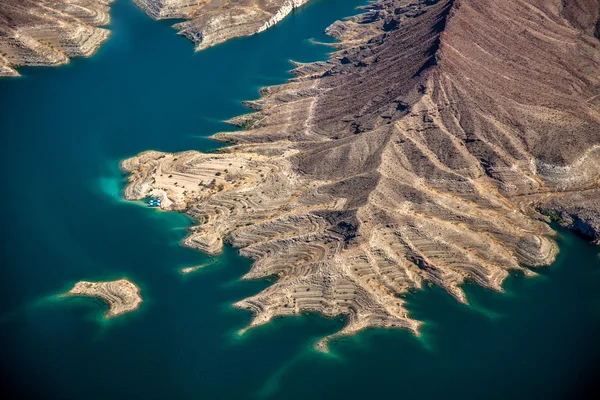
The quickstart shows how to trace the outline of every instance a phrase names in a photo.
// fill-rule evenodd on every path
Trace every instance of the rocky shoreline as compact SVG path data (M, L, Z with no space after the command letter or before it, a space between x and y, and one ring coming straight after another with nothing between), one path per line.
M65 296L81 296L98 298L108 303L109 309L105 316L111 318L136 310L140 305L142 301L139 288L132 282L126 279L106 282L91 282L83 281L76 283L72 289L65 293Z
M259 294L235 304L255 313L250 327L269 322L274 317L315 310L327 316L347 315L349 324L335 336L351 334L368 327L402 327L418 333L420 322L409 317L402 296L429 283L438 285L461 302L468 302L461 286L467 280L499 292L511 269L533 274L529 268L553 263L558 250L546 217L538 211L551 212L595 239L599 238L597 218L600 213L600 96L600 43L595 30L599 19L582 18L581 9L598 14L600 6L592 0L545 1L489 0L381 0L364 7L364 14L333 24L327 32L341 41L328 61L297 65L290 83L262 89L262 99L247 103L255 112L231 120L245 130L214 135L215 139L233 143L215 154L188 151L179 153L146 152L122 162L122 169L130 174L124 197L134 200L151 195L162 197L162 209L184 211L198 221L183 244L211 254L217 253L228 243L256 261L244 278L278 277L276 282ZM317 345L325 350L328 337Z
M249 36L263 31L283 20L293 9L302 6L310 0L243 0L234 2L219 0L134 0L134 3L154 19L184 19L188 21L175 24L174 28L178 30L180 35L185 36L195 44L196 51L205 49L237 37Z
M62 0L58 1L38 0L3 0L0 4L0 76L19 76L16 68L22 66L57 66L66 64L74 57L91 57L109 37L110 31L101 27L110 24L109 6L115 0Z
M66 64L74 57L91 57L110 35L109 29L100 28L110 23L109 7L113 0L3 0L0 4L0 76L19 76L16 68L22 66L57 66ZM187 21L175 24L174 28L181 34L195 43L196 50L201 50L224 42L233 38L252 35L263 31L274 25L283 19L296 8L304 4L310 0L245 0L233 2L220 0L134 0L134 3L153 19L186 19Z

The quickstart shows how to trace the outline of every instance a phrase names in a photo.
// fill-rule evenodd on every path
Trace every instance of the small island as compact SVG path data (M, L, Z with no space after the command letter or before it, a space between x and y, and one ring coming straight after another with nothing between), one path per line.
M115 317L137 309L142 301L139 287L132 282L126 279L119 279L119 280L104 282L95 282L81 281L75 284L73 288L66 293L65 296L82 296L99 298L105 301L108 305L110 310L104 315L108 318Z

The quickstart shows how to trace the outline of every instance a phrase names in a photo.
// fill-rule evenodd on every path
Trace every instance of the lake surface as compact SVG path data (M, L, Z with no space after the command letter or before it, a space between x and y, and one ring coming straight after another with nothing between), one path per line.
M233 129L220 121L248 112L240 101L258 98L258 88L286 81L291 59L304 62L326 58L329 48L312 44L310 39L331 41L321 33L331 23L352 13L366 0L314 0L275 27L257 36L235 40L194 55L192 43L176 35L169 21L154 22L127 0L117 0L112 8L111 37L92 59L77 59L61 68L21 68L22 78L0 80L0 144L3 190L0 292L1 376L5 399L363 399L368 398L575 399L597 388L595 369L600 363L600 249L568 232L560 231L558 261L535 278L512 277L505 283L506 293L494 293L471 284L465 288L472 306L460 305L441 290L433 287L409 296L411 315L426 322L419 339L403 331L372 330L332 343L330 355L313 351L315 341L342 328L344 319L327 319L314 315L280 319L240 337L235 333L251 320L248 312L231 308L231 304L268 286L268 281L239 282L251 264L229 248L216 260L178 245L191 221L181 214L162 212L122 200L123 176L118 169L119 160L148 149L171 151L194 149L209 151L219 146L205 137L219 131ZM128 277L141 287L144 300L139 310L113 320L104 320L105 304L89 298L57 299L78 280L105 280ZM179 269L212 261L212 265L184 277Z

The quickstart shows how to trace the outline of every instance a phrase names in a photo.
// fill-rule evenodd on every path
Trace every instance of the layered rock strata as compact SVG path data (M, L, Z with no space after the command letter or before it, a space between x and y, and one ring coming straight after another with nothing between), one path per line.
M126 279L106 282L91 282L83 281L76 283L74 287L64 295L73 296L82 296L99 298L107 303L109 307L106 317L108 318L115 317L134 310L138 308L142 301L139 288L132 282Z
M315 310L327 316L346 315L348 323L338 335L351 334L367 327L402 327L418 333L420 323L409 316L402 296L429 283L440 286L462 303L468 301L461 287L467 280L498 292L511 270L532 274L526 267L551 264L557 252L553 231L537 211L549 203L576 221L590 221L582 231L597 239L598 188L600 173L600 43L594 35L598 20L578 13L578 9L591 10L596 17L600 8L596 0L406 0L382 0L367 5L363 14L332 25L327 31L341 42L328 61L296 65L294 79L283 85L262 89L263 98L246 104L257 112L231 120L246 130L217 134L215 138L233 144L212 155L191 150L176 154L149 151L122 162L122 168L131 174L125 197L138 200L149 195L161 196L163 209L184 211L198 221L184 244L211 254L218 253L226 242L240 249L241 254L256 260L245 278L278 277L269 288L235 305L255 313L250 326L262 325L275 317Z
M175 24L174 26L180 33L194 42L197 50L202 50L233 38L252 35L263 31L279 22L294 9L308 2L310 0L134 0L134 2L150 16L155 19L184 19L188 21Z
M100 27L110 23L109 5L114 0L1 0L0 5L0 76L19 76L15 68L21 66L54 66L66 64L72 57L90 57L109 36L109 31Z

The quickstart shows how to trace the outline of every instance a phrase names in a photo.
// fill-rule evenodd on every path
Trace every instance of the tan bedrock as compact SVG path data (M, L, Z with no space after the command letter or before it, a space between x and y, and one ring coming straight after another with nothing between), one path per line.
M149 151L123 161L121 167L130 174L124 197L133 200L153 195L162 198L162 209L183 211L198 221L183 244L214 255L227 243L239 249L240 253L255 260L245 279L278 277L266 290L235 304L254 313L250 327L267 323L274 317L317 311L326 316L346 315L348 324L334 336L352 334L367 327L406 328L418 334L420 322L409 317L403 296L430 283L440 286L462 303L468 301L461 287L467 280L499 292L511 270L533 275L531 268L552 264L558 251L547 217L538 211L551 208L568 225L598 240L600 207L600 43L597 38L598 20L580 15L581 9L598 15L599 6L596 0L461 0L419 1L383 0L367 5L363 14L332 25L327 32L341 41L328 61L295 65L294 78L284 85L263 88L261 99L245 103L256 112L231 120L246 129L213 136L231 144L212 154L189 150L175 154ZM317 345L325 350L328 337Z
M197 50L202 50L233 38L248 36L261 32L278 23L296 8L302 6L310 0L134 0L135 4L142 9L150 16L155 19L183 19L188 20L174 25L180 34L194 42Z
M18 76L17 68L21 66L55 66L67 64L72 57L90 57L108 38L110 33L107 28L101 28L110 24L110 5L115 0L1 0L0 5L0 76ZM153 19L183 19L188 20L173 26L182 34L195 43L196 50L204 49L237 37L247 36L264 31L283 19L296 8L301 6L310 0L132 0Z
M109 309L105 315L108 319L114 317L136 310L142 302L142 298L140 294L140 289L132 281L125 279L105 282L94 282L82 281L75 284L73 288L66 293L65 296L81 296L98 298L108 303Z
M90 57L109 38L109 30L100 27L108 25L110 21L109 6L115 0L1 0L0 5L0 76L18 76L17 66L55 66L67 64L72 57Z

